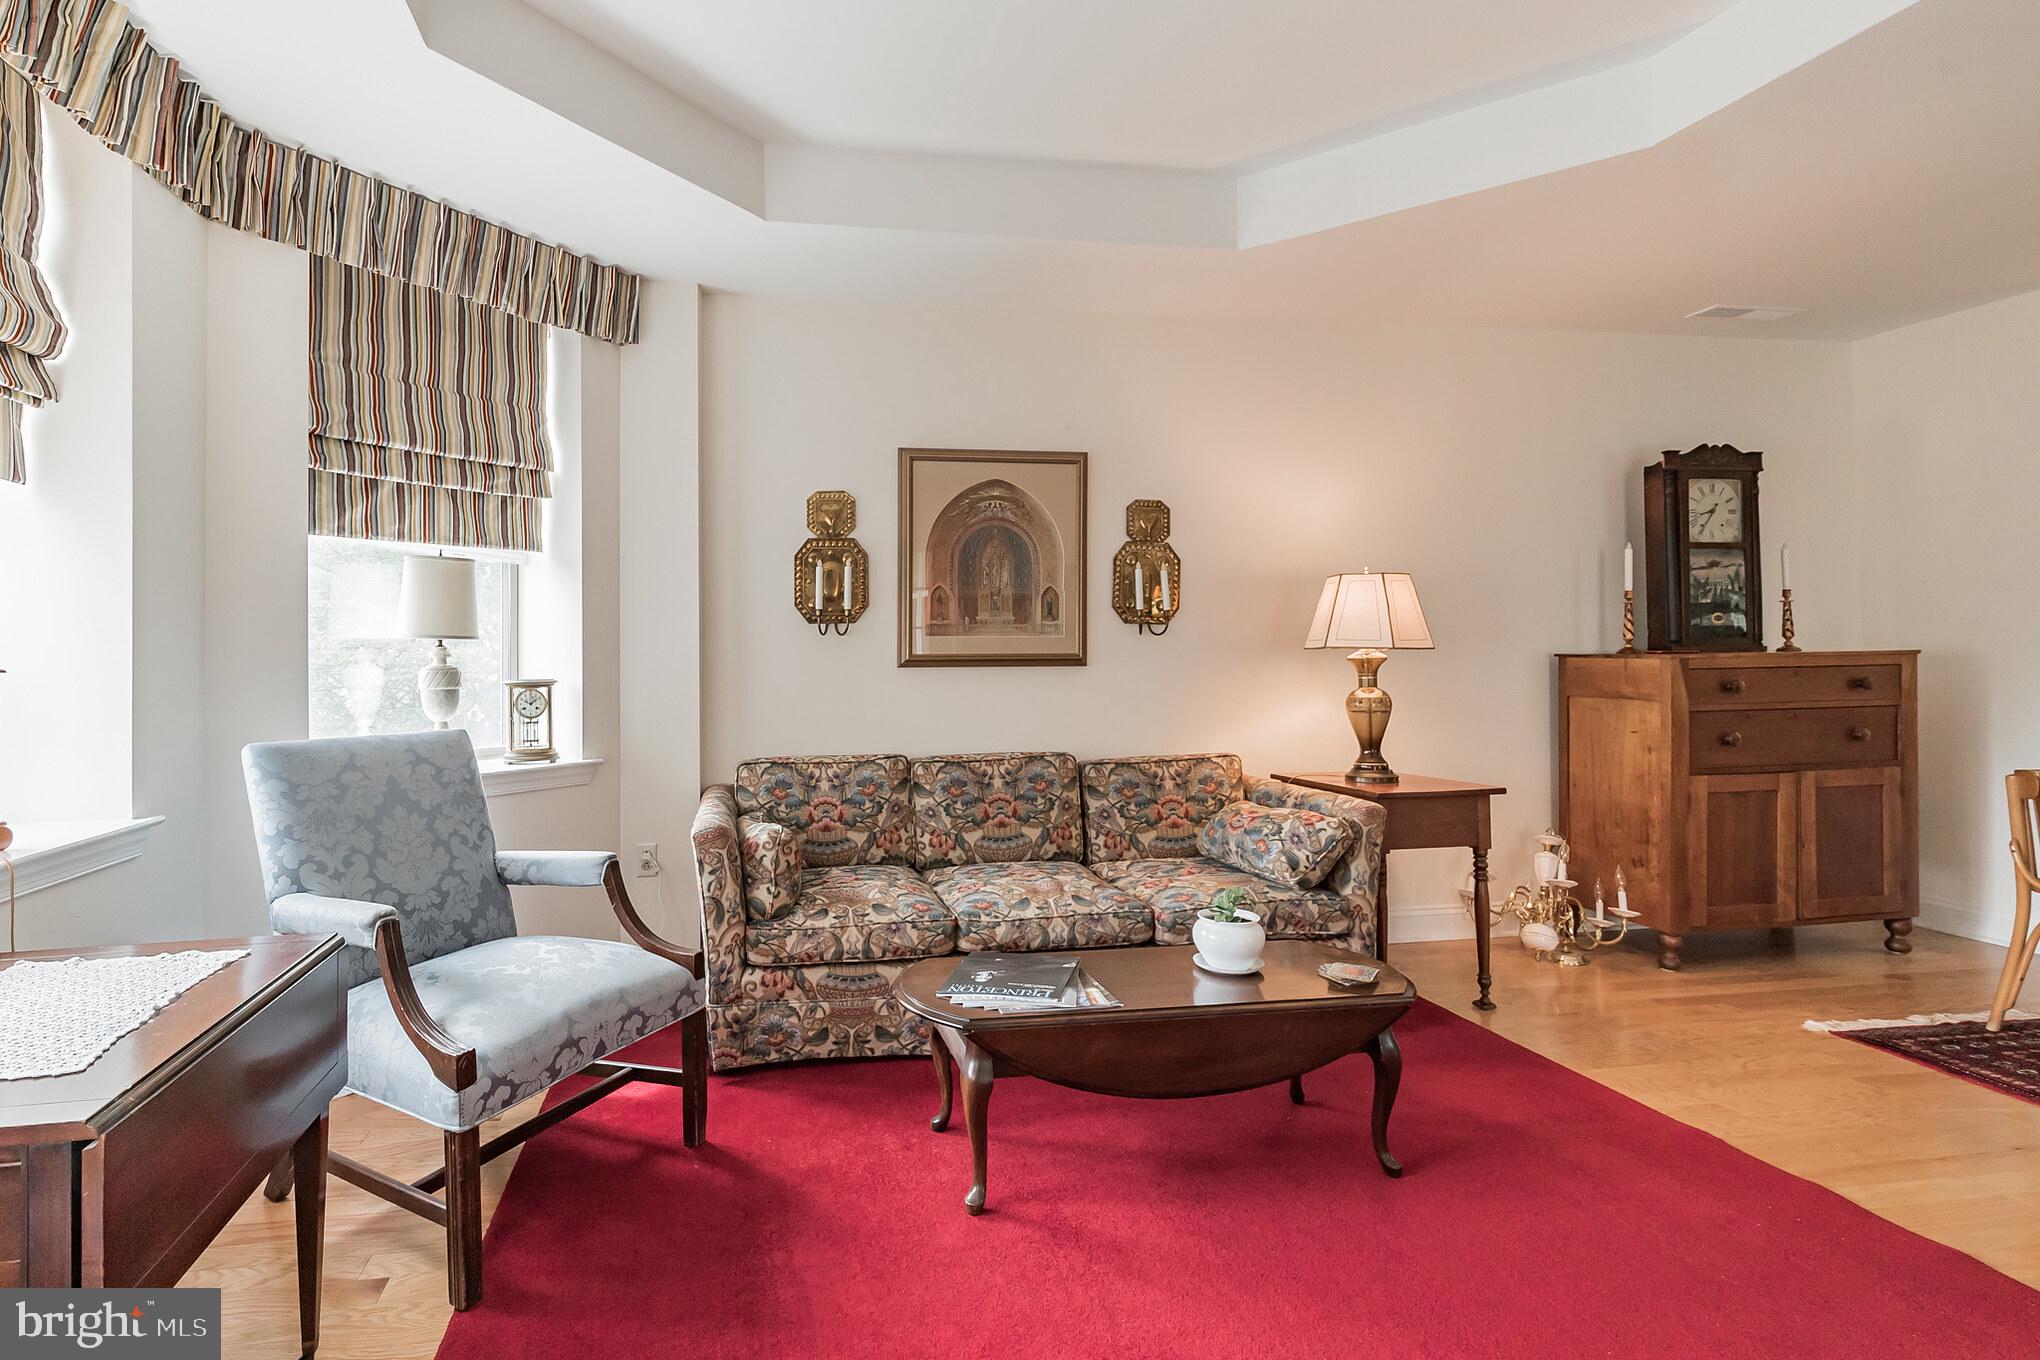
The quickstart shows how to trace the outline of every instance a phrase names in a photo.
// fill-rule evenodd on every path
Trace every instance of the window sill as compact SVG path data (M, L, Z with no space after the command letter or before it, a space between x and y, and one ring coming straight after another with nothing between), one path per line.
M145 849L151 830L165 819L161 815L144 818L13 823L15 841L9 852L15 866L15 893L20 897L139 857Z
M584 785L592 782L602 762L600 758L564 759L549 763L511 763L495 757L480 762L482 784L486 796L493 797Z

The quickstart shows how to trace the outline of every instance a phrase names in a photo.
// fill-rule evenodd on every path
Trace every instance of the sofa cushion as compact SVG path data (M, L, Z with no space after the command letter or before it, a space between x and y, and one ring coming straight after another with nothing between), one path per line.
M792 913L800 897L803 868L799 834L791 828L763 817L739 816L738 825L743 892L747 916L753 920L770 920Z
M1312 811L1240 801L1228 805L1204 824L1197 839L1204 856L1278 884L1306 888L1316 886L1352 844L1356 830L1342 818Z
M1278 884L1204 857L1139 859L1091 866L1100 877L1144 901L1153 913L1156 944L1188 944L1196 915L1221 890L1237 887L1245 890L1264 917L1270 937L1316 939L1344 937L1353 929L1352 904L1334 892Z
M348 1088L450 1131L471 1127L702 1007L702 984L685 969L630 943L569 937L511 936L411 964L411 976L424 1009L453 1040L476 1049L477 1081L457 1092L439 1081L397 1020L380 977L360 984L348 992Z
M1070 860L1081 859L1083 834L1077 763L1072 755L1057 753L1002 753L916 759L910 763L913 858L919 869L974 863Z
M934 869L927 873L927 882L956 915L958 948L966 952L984 950L1027 951L1141 944L1152 937L1152 916L1145 903L1098 878L1082 865L1063 861L1011 864L977 864Z
M787 825L801 833L805 868L909 862L909 764L904 756L872 755L839 757L758 759L739 764L735 782L739 811Z
M1171 757L1127 758L1087 762L1081 768L1088 861L1095 863L1141 858L1185 857L1198 855L1197 836L1204 823L1222 808L1242 797L1242 769L1239 757L1222 753Z
M910 868L894 865L853 865L805 871L799 899L792 912L770 920L749 922L745 930L745 957L751 964L770 967L840 962L914 959L951 952L957 923L951 911Z

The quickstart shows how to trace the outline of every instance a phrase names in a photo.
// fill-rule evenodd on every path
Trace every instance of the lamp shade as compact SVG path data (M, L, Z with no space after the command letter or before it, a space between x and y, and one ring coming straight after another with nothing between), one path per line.
M408 556L403 560L397 612L397 636L442 639L466 639L478 636L474 559L442 556Z
M1434 645L1410 574L1363 572L1327 577L1304 646L1310 648L1431 649Z

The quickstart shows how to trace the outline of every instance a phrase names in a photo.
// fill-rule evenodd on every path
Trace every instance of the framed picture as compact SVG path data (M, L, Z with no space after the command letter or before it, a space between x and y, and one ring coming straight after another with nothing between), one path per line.
M1085 665L1086 611L1085 572L1086 453L1031 452L901 449L900 454L900 665Z

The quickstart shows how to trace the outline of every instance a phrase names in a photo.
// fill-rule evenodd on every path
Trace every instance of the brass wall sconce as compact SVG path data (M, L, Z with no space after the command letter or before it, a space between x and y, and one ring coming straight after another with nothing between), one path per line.
M1142 498L1127 505L1127 541L1113 558L1112 604L1120 620L1136 625L1142 634L1162 636L1180 607L1180 560L1167 541L1170 531L1170 509L1163 501Z
M794 605L799 613L821 633L843 635L865 610L868 598L869 559L865 549L850 535L856 527L856 501L850 493L835 490L814 492L806 501L806 520L810 535L795 554L793 580Z

